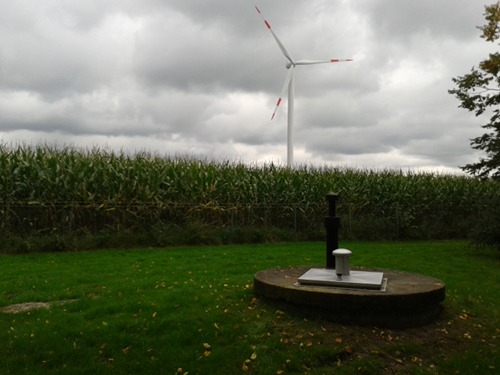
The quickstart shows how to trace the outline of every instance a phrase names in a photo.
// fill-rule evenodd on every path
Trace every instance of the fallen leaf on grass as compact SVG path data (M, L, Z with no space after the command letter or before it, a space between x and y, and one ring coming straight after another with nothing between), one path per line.
M462 313L464 314L459 315L459 318L462 320L468 320L469 316L467 313Z
M203 343L203 346L205 350L203 356L206 358L210 356L211 354L211 349L212 349L211 345L207 343Z
M245 372L249 371L249 365L251 364L251 360L247 359L243 362L242 366L242 370Z

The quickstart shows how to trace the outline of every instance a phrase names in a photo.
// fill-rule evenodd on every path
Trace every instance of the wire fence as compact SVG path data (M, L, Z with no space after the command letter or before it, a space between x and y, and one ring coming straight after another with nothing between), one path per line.
M109 203L64 202L60 201L49 204L42 204L34 202L19 202L0 205L1 232L21 236L29 235L34 233L42 235L58 234L97 233L104 230L120 231L124 230L143 231L153 226L169 225L184 226L194 223L210 228L231 227L263 227L292 230L298 234L313 233L322 233L324 217L328 214L327 204L303 205L271 204L221 205L211 202L200 204L174 203L176 202L154 203L135 202ZM345 238L360 239L444 239L467 238L484 211L482 207L465 205L461 206L411 205L396 204L380 206L370 205L357 206L353 204L343 203L337 205L337 215L341 220L341 236Z

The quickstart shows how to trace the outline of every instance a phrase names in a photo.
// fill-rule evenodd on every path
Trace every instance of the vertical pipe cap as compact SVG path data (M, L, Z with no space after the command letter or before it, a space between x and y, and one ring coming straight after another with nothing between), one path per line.
M340 249L333 250L332 253L335 256L349 256L353 253L349 250L344 248L338 248Z

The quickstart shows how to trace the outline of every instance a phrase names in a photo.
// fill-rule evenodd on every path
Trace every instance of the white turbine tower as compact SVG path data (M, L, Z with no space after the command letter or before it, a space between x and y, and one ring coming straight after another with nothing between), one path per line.
M274 119L279 106L286 91L288 91L288 108L287 131L287 166L290 167L293 165L293 134L294 112L294 81L293 76L294 68L298 65L307 65L329 63L348 62L354 60L350 59L339 59L317 60L294 60L284 46L272 29L269 23L263 16L259 8L255 6L256 10L262 18L266 26L269 30L276 41L283 54L289 62L285 65L288 71L282 90L271 119Z

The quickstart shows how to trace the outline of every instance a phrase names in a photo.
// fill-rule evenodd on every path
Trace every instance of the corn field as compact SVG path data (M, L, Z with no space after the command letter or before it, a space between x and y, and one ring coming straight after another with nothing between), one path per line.
M460 176L404 172L392 170L356 170L345 168L316 168L303 166L293 170L273 165L250 166L239 163L203 161L186 158L172 158L146 153L131 155L110 152L101 149L85 150L44 146L33 147L0 145L0 213L1 221L0 234L5 237L93 235L104 231L113 232L147 233L152 228L181 228L195 223L204 228L270 228L285 229L307 238L309 233L323 233L323 219L327 212L326 192L338 192L340 199L337 210L342 222L341 237L357 239L465 238L484 208L499 200L498 184Z

